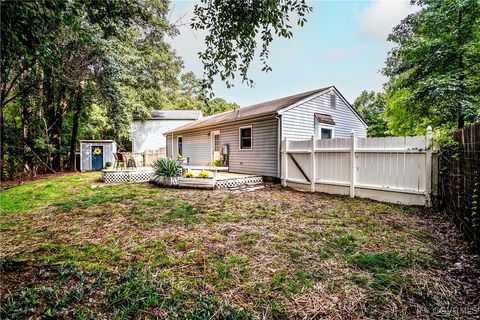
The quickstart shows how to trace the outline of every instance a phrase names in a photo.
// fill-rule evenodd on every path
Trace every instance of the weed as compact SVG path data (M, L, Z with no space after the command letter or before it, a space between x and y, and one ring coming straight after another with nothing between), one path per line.
M181 222L185 224L192 224L198 221L198 210L190 204L186 203L182 203L171 208L165 215L163 219L169 222Z
M359 267L361 269L376 272L384 270L395 270L401 268L408 267L410 264L410 260L406 258L401 256L397 252L375 253L368 253L360 252L347 258L347 262L352 265Z

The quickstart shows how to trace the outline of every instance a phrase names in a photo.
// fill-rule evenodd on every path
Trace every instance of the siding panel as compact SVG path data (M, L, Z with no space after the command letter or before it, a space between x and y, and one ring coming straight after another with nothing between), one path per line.
M336 107L332 108L330 104L330 92L327 92L303 104L286 111L282 116L282 139L286 137L295 140L301 140L310 139L312 135L315 135L315 113L321 113L331 115L335 123L335 138L344 138L349 137L352 129L355 130L356 136L361 137L366 137L367 129L356 115L334 90L330 91L336 94Z
M190 164L195 165L211 165L211 151L210 132L220 130L220 144L229 144L230 150L229 168L231 172L254 174L277 177L278 145L278 121L274 116L261 120L242 121L237 123L217 126L199 131L174 135L174 148L173 157L176 153L176 137L180 135L183 136L184 150L184 156L189 158ZM239 150L239 127L252 125L252 150ZM170 134L167 138L167 154L170 158L172 154L169 146L171 139Z

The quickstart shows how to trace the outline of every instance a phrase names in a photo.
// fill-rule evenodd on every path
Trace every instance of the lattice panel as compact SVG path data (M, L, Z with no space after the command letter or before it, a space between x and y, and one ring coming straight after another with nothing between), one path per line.
M219 188L229 188L236 187L247 184L262 183L264 179L260 176L255 176L257 177L239 178L224 180L218 180L216 183L216 187Z
M116 171L118 172L103 172L102 179L105 183L121 183L142 182L147 182L151 180L153 176L153 172L147 171L127 172Z

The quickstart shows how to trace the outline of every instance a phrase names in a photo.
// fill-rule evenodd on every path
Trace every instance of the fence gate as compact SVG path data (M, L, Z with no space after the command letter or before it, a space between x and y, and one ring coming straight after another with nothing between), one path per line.
M325 139L295 140L284 139L282 146L281 174L282 184L300 190L348 195L352 197L360 197L395 203L431 206L432 176L431 128L429 127L425 136L404 137L368 138L357 138L353 132L350 138Z

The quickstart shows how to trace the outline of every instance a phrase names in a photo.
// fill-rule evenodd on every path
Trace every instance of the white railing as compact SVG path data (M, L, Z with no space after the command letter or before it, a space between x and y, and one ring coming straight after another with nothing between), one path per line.
M132 158L134 159L137 166L151 166L154 160L161 158L165 158L166 157L166 153L164 148L162 149L156 150L152 150L141 152L131 152L125 153L126 156L128 160L128 158Z
M299 141L284 139L282 146L281 176L283 185L292 187L297 189L355 196L374 199L382 201L405 204L430 205L432 164L431 131L429 127L425 136L404 137L368 138L357 138L353 132L351 138L345 138L318 140L312 139Z

